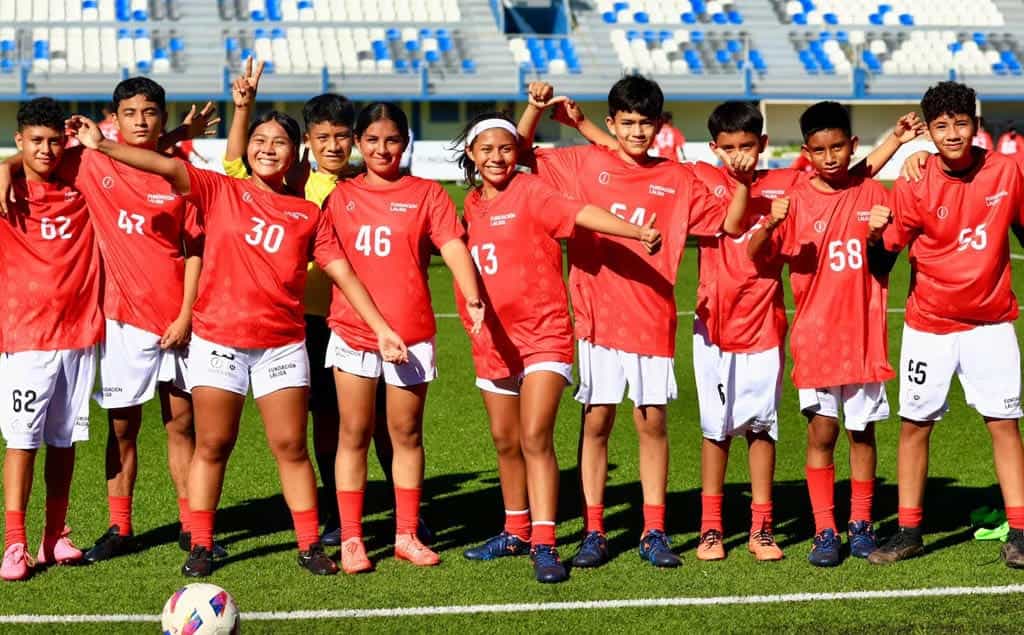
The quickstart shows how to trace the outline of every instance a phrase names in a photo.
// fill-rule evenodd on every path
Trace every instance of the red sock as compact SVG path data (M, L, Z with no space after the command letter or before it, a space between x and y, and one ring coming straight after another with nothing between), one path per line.
M599 532L603 534L605 531L603 520L604 507L602 503L601 505L586 505L586 521L585 526L587 532Z
M362 538L362 522L364 495L364 490L336 492L342 532L342 541L355 537Z
M923 509L920 507L898 507L898 527L917 528L921 526L923 519Z
M1024 507L1011 507L1007 506L1005 509L1008 524L1011 529L1024 530Z
M835 469L834 464L821 468L806 467L806 477L815 525L815 534L827 529L837 530L834 518L834 491Z
M319 518L318 509L315 505L312 509L303 511L291 511L292 518L298 545L299 551L305 551L309 549L311 545L319 541Z
M68 505L68 498L59 499L47 498L45 503L46 511L44 530L44 538L55 540L60 537L64 529L67 515Z
M658 530L664 532L665 524L665 504L655 505L643 504L643 510L644 526L643 533L645 534L653 530Z
M713 529L723 533L722 507L724 495L711 495L701 494L702 507L701 534Z
M9 547L13 544L23 544L27 546L27 538L25 526L25 511L8 511L5 512L5 549Z
M394 487L395 503L396 534L416 534L419 516L419 510L422 488L402 488Z
M181 532L191 532L189 518L189 506L187 497L179 497L177 500L179 512L179 519L181 527Z
M191 530L191 542L193 547L197 546L201 546L211 551L213 550L213 540L215 516L216 510L197 510L191 509L189 515Z
M862 481L851 479L851 505L850 522L865 521L870 522L872 518L872 506L875 483L873 479L868 481Z
M556 543L556 529L554 521L535 521L532 526L532 537L531 542L532 546L545 545L554 547Z
M760 531L766 528L771 529L773 521L773 503L770 501L766 503L751 503L752 532Z
M132 496L108 496L110 526L117 525L120 536L129 536L132 532Z
M531 537L531 527L529 509L519 511L505 510L505 520L504 531L509 534L518 538L524 541L530 541Z

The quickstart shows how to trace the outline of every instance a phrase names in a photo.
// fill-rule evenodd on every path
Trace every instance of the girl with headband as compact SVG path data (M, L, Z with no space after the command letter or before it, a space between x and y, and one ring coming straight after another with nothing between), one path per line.
M365 161L367 173L340 182L323 206L353 267L384 316L408 345L408 362L393 364L379 356L372 330L341 293L334 293L328 322L332 332L325 363L334 368L341 420L335 469L342 537L341 562L344 572L354 574L372 569L362 538L362 514L367 475L367 455L374 428L376 387L381 378L386 382L387 423L394 450L392 467L396 522L395 557L423 567L439 564L439 556L420 541L416 534L424 470L422 438L424 404L429 383L435 378L435 322L427 280L431 248L438 249L466 300L464 309L477 331L485 313L471 260L453 202L437 182L400 174L400 160L410 136L406 114L395 104L380 102L368 105L357 117L354 130L356 143Z
M573 339L563 278L561 240L571 236L576 225L597 232L641 240L650 253L660 245L660 234L653 226L653 216L645 226L633 225L596 206L569 199L533 175L516 172L520 149L516 125L499 113L475 118L456 142L465 144L459 160L471 189L464 203L469 246L481 278L485 300L490 307L481 332L471 338L477 381L488 415L498 458L499 475L506 514L504 531L482 545L465 551L466 558L480 560L530 553L537 581L547 583L561 582L569 577L556 552L555 527L559 474L553 438L558 405L564 388L572 381ZM476 327L472 314L459 307L467 330Z

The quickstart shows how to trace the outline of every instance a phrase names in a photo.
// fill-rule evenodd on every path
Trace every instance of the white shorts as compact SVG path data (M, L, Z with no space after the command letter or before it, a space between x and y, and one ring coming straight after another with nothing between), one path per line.
M351 348L337 333L332 331L325 358L325 367L329 368L333 367L347 373L362 377L373 378L383 377L385 382L390 385L407 387L429 382L437 377L437 370L435 360L435 344L433 338L413 344L408 345L408 361L404 364L396 364L384 361L379 352L373 351L362 351Z
M253 397L257 399L278 390L296 387L309 387L309 364L304 342L299 342L278 347L257 349L239 348L217 344L193 335L190 347L189 366L190 389L201 386L218 388L242 395L247 393L251 384Z
M59 448L70 448L74 442L85 441L89 439L89 399L95 379L96 351L95 346L80 349L53 351L30 351L0 354L0 428L8 448L27 450L39 448L42 443Z
M693 354L694 371L703 437L720 442L729 437L767 431L773 440L778 440L778 405L781 398L783 354L780 347L756 353L733 353L721 351L718 346L709 341L706 327L700 319L694 321Z
M184 348L167 350L160 349L160 336L124 323L107 319L105 340L99 346L100 385L93 398L105 409L122 408L140 405L150 401L156 394L158 382L169 382L181 390L188 390L187 375L187 364L188 350Z
M674 359L669 357L642 355L596 345L585 340L578 340L578 350L580 383L574 399L586 405L605 405L620 404L628 384L628 396L636 406L665 405L677 397L677 387L674 372Z
M871 382L873 383L854 384L814 389L798 389L801 412L810 415L818 415L839 419L841 410L845 429L852 431L864 431L870 423L888 419L890 412L884 382Z
M965 394L966 402L983 416L998 419L1019 419L1022 415L1020 404L1021 378L1019 346L1012 322L974 327L970 330L946 334L935 334L919 331L904 325L900 365L900 416L913 421L935 421L941 419L948 408L947 397L953 374L957 375Z
M477 377L475 382L477 387L484 391L501 395L518 396L523 382L526 376L532 373L540 371L548 371L561 375L565 380L567 385L572 384L572 364L554 361L547 361L528 365L521 374L500 379L488 379Z

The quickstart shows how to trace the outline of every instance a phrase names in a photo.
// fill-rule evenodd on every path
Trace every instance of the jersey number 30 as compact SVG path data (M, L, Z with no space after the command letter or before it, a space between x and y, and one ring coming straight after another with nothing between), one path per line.
M273 224L269 224L265 221L257 217L251 217L250 220L255 224L244 237L247 243L253 246L261 246L267 253L276 253L280 248L284 237L285 231L283 225Z

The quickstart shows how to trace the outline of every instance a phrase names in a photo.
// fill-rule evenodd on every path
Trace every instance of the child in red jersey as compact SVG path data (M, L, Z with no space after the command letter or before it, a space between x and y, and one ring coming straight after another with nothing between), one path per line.
M392 468L396 509L395 557L423 567L439 564L439 557L419 540L417 531L424 465L422 440L423 412L428 385L436 376L434 341L436 326L426 277L432 248L437 248L452 273L478 328L484 314L476 277L452 201L439 183L401 174L399 163L409 138L407 117L396 104L380 102L365 107L356 118L354 136L367 167L366 174L340 181L323 206L355 271L388 320L409 345L409 362L395 365L377 353L373 331L340 292L334 292L328 322L332 330L325 363L334 368L341 420L336 468L337 498L342 527L342 566L347 574L371 570L362 539L362 511L367 474L367 452L375 426L375 398L378 381L387 382L387 423L395 453Z
M77 189L86 200L103 262L102 308L105 319L105 337L99 348L99 388L93 397L107 411L108 429L105 463L110 527L85 554L85 562L102 561L131 550L133 531L132 508L137 469L137 440L142 423L142 406L158 395L167 439L168 470L177 495L181 532L178 543L187 548L188 530L187 474L194 449L192 405L185 378L193 305L201 263L202 241L194 207L176 194L163 179L112 161L99 153L77 146L65 155L57 178ZM135 147L157 149L166 137L160 137L167 119L164 88L146 77L134 77L121 82L114 88L112 101L122 143ZM192 120L201 131L213 112L211 104ZM4 192L8 169L0 167L0 195ZM10 167L20 168L15 157Z
M287 115L271 112L253 122L246 159L253 176L244 180L204 171L157 153L104 140L93 122L78 116L69 122L82 144L135 168L160 175L181 195L196 203L203 215L207 251L194 310L194 333L190 347L190 384L196 408L196 452L188 474L192 548L181 572L192 578L211 574L214 518L229 455L237 437L241 411L250 385L264 421L270 447L278 465L284 497L291 511L299 546L299 564L315 574L334 574L338 569L319 545L315 479L306 446L306 412L309 372L305 351L302 300L307 263L311 254L372 325L384 355L393 360L405 357L405 345L388 326L344 258L326 216L312 203L284 193L284 176L295 162L300 138L298 124Z
M33 562L27 550L25 516L31 490L35 459L41 445L46 444L45 472L46 508L43 535L35 562L37 566L79 562L83 555L68 538L65 522L75 457L74 443L89 439L89 397L94 381L97 343L103 338L103 318L99 306L100 259L84 198L78 191L60 183L54 178L65 152L64 115L58 103L46 97L33 100L18 108L15 141L23 159L23 173L13 182L19 198L0 221L0 290L7 308L0 330L0 428L5 441L4 476L5 543L0 575L5 580L23 580L29 576Z
M840 412L849 435L852 497L849 530L852 556L865 557L876 547L871 521L876 461L874 422L887 419L889 412L884 383L894 375L887 358L886 319L887 277L873 275L867 259L867 239L878 235L891 216L886 189L880 183L850 173L850 161L858 140L852 136L848 112L836 102L821 102L807 109L800 120L805 142L802 150L818 174L794 187L787 197L774 200L770 216L749 240L748 254L766 263L779 256L788 262L796 307L790 338L794 383L799 390L801 409L808 419L807 480L817 530L809 560L815 566L834 566L840 563L840 542L834 517L834 455Z
M1020 352L1013 323L1019 315L1018 301L1012 290L1008 231L1020 232L1024 223L1024 179L1015 158L971 146L977 131L975 91L961 84L943 81L927 90L920 105L939 154L927 158L918 181L898 180L894 188L894 223L884 235L884 248L897 251L908 245L913 281L907 301L900 360L900 414L902 421L898 454L898 532L868 557L870 562L883 565L923 553L922 522L931 430L948 409L947 396L953 373L959 377L967 402L983 417L992 439L995 468L1004 500L1010 532L1000 556L1009 567L1024 568L1024 456L1018 424L1020 416Z
M482 279L490 310L483 334L472 339L477 381L491 422L506 513L505 531L480 546L464 552L468 559L483 560L525 553L529 542L537 581L548 583L564 581L568 576L555 551L555 525L559 475L552 436L560 395L572 378L572 334L562 273L562 252L558 241L572 236L577 225L592 231L641 241L650 252L661 242L652 217L642 226L628 223L598 207L565 197L537 177L516 172L520 138L513 123L497 113L474 118L460 138L465 149L460 159L468 183L475 184L465 201L465 220L468 230L468 242ZM462 316L468 330L474 325L466 313Z
M671 551L665 529L665 499L668 472L667 403L676 397L674 359L677 312L673 290L687 235L741 234L749 190L747 181L755 164L746 156L738 156L734 165L739 183L730 202L715 196L696 178L691 167L647 155L660 125L664 97L656 83L641 77L624 77L609 92L607 125L619 144L614 150L595 145L536 151L538 175L562 191L641 226L655 216L665 244L659 253L648 259L633 242L580 230L569 241L569 281L579 347L580 385L576 398L583 406L580 467L586 511L586 536L572 565L590 568L604 564L609 557L603 523L603 501L607 470L607 445L617 408L628 388L639 444L644 526L639 548L641 558L657 567L677 567L681 560ZM519 125L525 139L531 140L540 111L555 103L550 85L530 86L531 103Z

